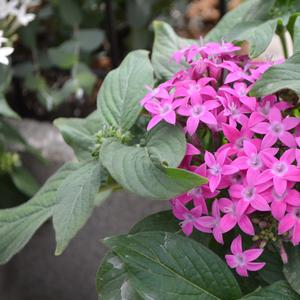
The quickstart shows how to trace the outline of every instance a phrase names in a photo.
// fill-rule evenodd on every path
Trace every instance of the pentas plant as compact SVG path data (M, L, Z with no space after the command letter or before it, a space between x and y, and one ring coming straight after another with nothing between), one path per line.
M0 211L0 264L5 263L22 249L42 223L51 218L55 232L56 242L55 254L60 255L87 221L95 207L103 202L115 191L124 189L144 198L169 201L172 209L148 216L136 224L129 233L104 239L104 244L110 248L97 273L97 288L99 299L162 299L167 300L226 299L300 299L299 277L300 263L299 254L299 198L300 134L298 98L300 94L299 84L300 60L299 15L300 7L298 1L266 0L246 1L224 17L216 27L205 36L205 44L177 36L170 26L162 22L154 22L155 39L151 55L146 51L138 50L128 54L119 67L111 71L102 84L97 98L97 110L85 119L71 118L54 120L65 140L73 149L78 162L67 163L51 176L36 195L23 205ZM285 40L287 30L292 35L295 54L284 61L256 61L252 59L265 51L275 33L279 35L285 55L289 55ZM230 42L249 41L249 55L238 55L239 45ZM120 213L118 223L123 224Z
M183 125L188 145L185 158L179 167L208 178L208 183L193 189L171 200L172 212L180 222L183 231L188 237L194 230L211 234L218 243L224 244L224 235L231 231L236 235L231 244L231 253L225 256L228 266L235 269L240 276L248 276L248 271L258 271L265 266L265 262L256 262L263 252L264 247L270 242L275 243L286 263L286 252L283 244L290 241L295 247L300 241L300 194L296 187L300 179L300 119L290 115L294 105L275 95L269 95L262 97L251 97L248 92L267 69L283 61L254 61L246 55L238 55L239 47L224 41L220 43L211 42L201 46L192 45L174 53L172 57L178 64L183 62L188 65L146 95L141 102L151 116L147 129L150 130L161 122ZM242 239L252 238L253 244L248 250L242 250ZM207 144L203 139L208 130L212 143Z
M13 0L9 1L5 0L0 0L0 64L8 65L9 61L8 57L13 53L14 49L11 45L17 39L16 32L18 28L22 26L26 26L35 19L35 14L27 12L31 7L40 3L36 0ZM7 43L8 45L3 46Z

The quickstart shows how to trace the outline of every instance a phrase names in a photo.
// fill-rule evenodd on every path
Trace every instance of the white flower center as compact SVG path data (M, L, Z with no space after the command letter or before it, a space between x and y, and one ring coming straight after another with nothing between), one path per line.
M243 144L246 139L246 137L242 137L238 138L235 142L235 145L238 150L242 150L243 148Z
M219 164L215 164L217 165L212 166L209 170L212 175L216 175L215 176L220 174L221 172L221 166Z
M203 192L202 193L202 189L201 187L197 187L188 192L188 196L189 195L193 197L198 197L202 196Z
M273 122L270 127L269 130L270 130L272 134L277 136L281 134L281 132L282 134L284 130L284 126L281 123L277 122Z
M190 96L195 93L200 91L200 86L199 86L195 84L190 84L188 90L188 95L190 95Z
M288 167L286 163L282 162L278 162L274 164L272 168L272 172L273 174L281 177L288 171Z
M245 187L242 192L243 198L248 201L251 201L254 197L256 193L256 189L253 187Z
M300 209L299 208L295 208L293 212L295 217L299 220L300 220Z
M242 254L239 254L235 255L235 259L238 266L244 266L246 262L245 257L245 255L241 253Z
M198 117L203 114L204 110L204 109L203 105L196 105L192 107L192 113L193 117Z
M260 155L254 154L250 157L250 158L248 162L251 167L255 169L258 169L262 167L262 162L259 156Z
M164 104L160 109L160 115L164 115L171 111L172 109L172 105L170 104Z

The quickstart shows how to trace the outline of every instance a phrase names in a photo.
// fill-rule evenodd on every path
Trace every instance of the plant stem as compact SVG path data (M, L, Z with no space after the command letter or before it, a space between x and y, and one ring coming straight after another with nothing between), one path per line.
M280 28L280 30L278 30L278 34L280 39L284 54L284 56L287 60L288 56L288 53L287 44L285 32L287 31L283 28Z

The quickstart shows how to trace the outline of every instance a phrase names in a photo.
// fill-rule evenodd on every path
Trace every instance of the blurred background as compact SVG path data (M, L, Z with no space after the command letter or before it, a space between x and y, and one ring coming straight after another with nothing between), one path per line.
M6 27L5 36L9 38L14 51L10 57L11 63L9 68L0 63L0 207L5 208L17 205L29 199L46 179L63 163L75 159L72 151L63 141L62 137L51 122L58 117L85 117L95 109L97 94L107 73L118 65L129 51L142 48L150 50L153 42L152 21L158 19L168 22L180 36L191 38L198 38L206 34L219 20L228 11L239 5L242 0L140 0L73 0L23 1L27 3L27 19L22 19L22 26L9 17L3 17L3 3L8 1L0 0L0 30ZM54 235L50 222L44 225L25 248L5 266L0 266L0 300L62 300L97 299L95 284L95 276L98 265L106 250L99 240L104 237L126 232L133 224L146 215L168 207L168 203L141 201L136 197L124 192L113 195L102 207L96 209L91 219L61 257L54 257Z
M10 106L22 117L50 121L57 117L83 117L93 111L95 107L97 93L103 79L110 69L117 66L125 55L133 49L151 49L153 38L151 24L154 19L162 19L172 25L180 36L197 38L209 31L225 12L226 8L231 9L239 4L240 0L223 1L217 0L116 0L112 1L90 0L81 1L77 0L51 1L42 1L31 8L31 12L35 14L35 19L26 26L20 28L14 45L15 51L12 56L13 72L12 88L7 95Z

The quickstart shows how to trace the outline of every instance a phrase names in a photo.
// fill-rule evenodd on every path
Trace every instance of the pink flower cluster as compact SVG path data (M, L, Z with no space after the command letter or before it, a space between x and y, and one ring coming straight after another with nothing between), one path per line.
M261 269L265 264L252 262L259 257L263 250L253 245L253 249L242 251L242 243L241 236L259 236L260 232L253 220L258 217L261 221L268 216L276 223L275 240L290 241L296 246L300 241L300 194L295 187L300 180L300 119L290 116L293 106L276 95L271 95L259 98L249 96L249 92L254 84L274 62L260 62L251 60L248 56L235 54L240 48L230 43L209 43L203 46L193 45L174 53L173 58L177 63L182 62L186 65L170 79L149 92L142 100L142 104L152 117L148 125L148 131L161 121L173 124L179 123L184 127L189 144L181 167L208 178L208 184L200 186L176 198L171 200L174 215L180 220L183 232L189 236L194 229L202 232L211 233L217 242L224 244L223 235L234 229L241 233L232 242L231 249L233 254L226 256L227 264L242 276L247 276L247 270L255 271ZM209 148L204 141L204 136L209 132Z

